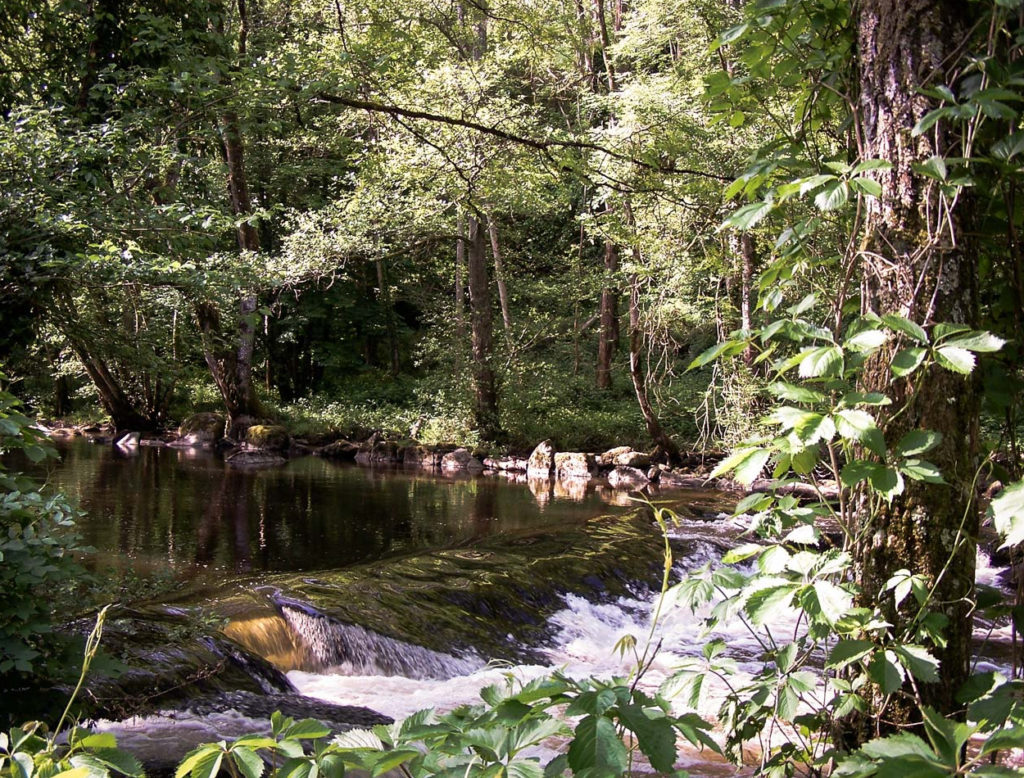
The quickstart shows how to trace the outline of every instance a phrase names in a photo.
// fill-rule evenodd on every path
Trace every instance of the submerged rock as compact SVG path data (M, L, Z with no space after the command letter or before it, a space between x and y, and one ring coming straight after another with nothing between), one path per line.
M465 448L459 448L443 456L441 460L441 469L446 472L479 472L483 470L483 465L477 458L473 456L469 450Z
M610 485L616 488L634 488L649 482L649 478L645 472L637 468L622 466L617 466L608 473L607 478Z
M483 464L486 469L506 473L525 473L528 468L528 460L522 457L510 456L502 457L488 457L483 460Z
M315 452L316 455L325 458L343 460L354 460L360 450L360 446L347 440L339 440L327 445Z
M527 473L530 478L550 478L554 473L554 460L555 450L550 440L545 440L537 445L529 457L527 467Z
M559 452L554 455L554 461L556 478L561 480L568 479L579 479L586 480L592 477L596 469L596 460L593 454L569 452Z
M249 447L271 451L285 451L290 447L291 438L286 428L279 425L270 425L254 424L247 428L245 434L245 442Z
M279 454L269 450L249 449L240 449L225 457L225 464L234 468L263 468L278 467L286 464L287 459Z
M618 456L632 452L632 448L628 446L620 446L608 450L599 456L598 459L599 464L605 466L612 466L617 463L615 461Z
M224 437L225 432L226 418L218 413L203 412L195 414L184 420L180 426L178 432L179 437L175 440L168 444L177 447L211 447Z

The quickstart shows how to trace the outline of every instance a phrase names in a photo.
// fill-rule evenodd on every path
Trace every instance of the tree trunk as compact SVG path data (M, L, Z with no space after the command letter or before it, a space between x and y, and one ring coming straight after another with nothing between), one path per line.
M383 260L375 261L377 276L380 302L384 310L385 324L388 342L390 371L392 376L397 376L400 370L400 358L397 333L397 329L391 297L389 283L385 269L385 264Z
M495 275L495 280L497 287L504 328L507 337L511 338L512 323L507 288L505 282L496 222L489 212L487 216L488 231L492 253Z
M481 223L475 215L468 215L468 280L470 297L472 350L475 405L475 426L484 440L498 440L501 436L498 411L496 380L492 364L493 325L486 259L486 240Z
M965 234L958 234L971 204L963 200L950 216L940 206L936 183L913 173L913 164L951 152L952 137L941 127L913 139L910 130L935 104L919 92L924 85L947 83L941 69L953 62L968 28L965 4L946 0L864 0L855 6L858 36L859 126L862 159L879 158L892 162L892 170L878 173L883 195L870 201L862 250L862 299L865 312L901 314L925 326L939 322L976 323L974 254L965 247ZM863 376L864 390L889 393L900 413L880 420L890 446L911 429L932 429L943 434L941 445L926 454L940 469L950 485L932 484L907 479L905 491L875 514L872 524L859 527L855 561L865 599L874 600L894 572L903 568L928 577L935 587L933 605L947 616L946 645L931 647L941 662L939 683L919 685L922 702L946 714L956 709L955 694L969 674L972 604L978 519L972 491L979 405L973 382L942 368L891 383L888 367L898 345L890 344L868 362ZM873 710L875 731L917 716L915 703L908 698L900 705L889 704L885 711L886 725L878 721L879 708ZM898 635L910 615L890 606L886 615ZM860 517L862 525L871 518L866 510Z
M619 293L613 277L619 266L619 247L610 239L605 239L604 260L606 282L601 295L599 312L600 324L598 339L598 350L596 372L597 388L606 389L612 387L612 376L611 369L614 352L618 341L619 326L618 315Z
M466 258L464 231L465 227L465 218L460 208L457 215L457 229L455 268L455 293L454 297L455 311L455 329L457 346L456 350L457 358L461 361L462 346L465 335L465 292Z

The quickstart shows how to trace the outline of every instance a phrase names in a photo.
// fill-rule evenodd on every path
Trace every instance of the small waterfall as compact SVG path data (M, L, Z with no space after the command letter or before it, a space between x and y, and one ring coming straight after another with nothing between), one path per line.
M472 673L484 664L479 658L470 656L462 658L434 651L388 637L354 624L346 624L330 618L300 603L278 600L277 605L282 617L307 646L319 672L346 675L371 676L400 676L413 679L447 679Z

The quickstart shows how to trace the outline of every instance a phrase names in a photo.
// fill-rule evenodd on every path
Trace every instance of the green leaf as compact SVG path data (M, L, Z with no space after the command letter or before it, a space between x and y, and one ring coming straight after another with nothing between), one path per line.
M935 348L936 362L947 369L961 374L968 375L974 370L976 359L973 353L967 349L954 346L945 345Z
M759 626L772 621L788 612L792 607L793 596L798 588L797 584L787 582L782 584L757 590L749 595L746 602L746 610L754 624Z
M852 606L853 602L852 597L847 591L828 581L820 580L814 582L810 590L817 602L821 615L829 625L833 625L843 617Z
M856 190L873 197L881 197L882 193L882 188L880 184L873 179L865 177L857 177L850 180L851 187Z
M510 778L541 778L545 775L543 767L535 759L522 759L509 762L506 766L506 775Z
M943 343L943 346L955 347L978 353L993 353L998 351L1005 345L1006 341L986 331L976 331L967 335L955 337Z
M869 676L882 690L885 695L891 694L900 689L905 677L905 673L896 656L892 651L887 650L883 652L877 652L873 657L868 668Z
M625 775L628 761L627 749L619 738L614 724L608 719L603 717L587 716L579 722L574 731L574 737L567 752L568 760L573 772L593 771L598 775Z
M898 466L901 473L914 480L930 483L941 484L947 483L942 476L941 472L937 466L930 462L915 458L903 460Z
M636 736L640 749L648 758L652 767L660 773L670 773L676 761L676 739L674 730L670 722L663 715L653 718L648 716L642 707L635 705L625 705L618 708L620 721Z
M759 448L744 448L738 450L718 465L708 477L715 478L727 472L734 471L734 477L736 481L744 485L749 485L760 475L771 454L770 450Z
M849 192L848 186L845 182L839 181L834 181L825 186L815 197L814 203L818 209L825 212L834 210L843 206L848 202Z
M893 651L903 664L917 680L931 683L939 681L939 662L924 646L908 644L893 646Z
M752 228L774 209L774 203L770 199L749 204L741 207L728 217L722 226L744 231Z
M1024 542L1024 481L1018 481L1002 490L996 498L992 500L989 511L993 521L993 526L1003 539L1001 548L1012 547Z
M845 347L851 350L861 353L866 353L874 350L884 345L888 338L888 334L885 330L877 329L868 329L860 332L846 340Z
M752 543L747 543L730 550L723 556L722 561L725 564L736 564L760 553L765 548L761 545Z
M936 755L925 741L912 733L902 732L891 736L870 741L861 747L861 751L870 757L876 759L890 759L905 756L917 756L929 759L936 759Z
M231 757L237 768L245 778L261 778L265 768L265 764L261 757L254 751L246 747L235 744L232 748L230 753Z
M331 730L320 722L310 718L307 718L294 723L285 730L284 737L291 739L315 739L325 737L331 734Z
M852 169L852 173L856 175L864 172L878 170L892 170L892 163L886 160L880 159L868 159L860 162Z
M825 395L821 393L796 384L789 383L782 381L775 381L767 386L769 392L780 399L791 402L808 403L817 403L822 402L826 399Z
M902 475L894 468L879 465L873 470L869 476L869 482L873 488L889 502L895 497L903 493L905 485Z
M830 653L827 666L838 669L865 658L875 649L876 645L870 641L853 639L840 639Z
M183 778L189 774L194 778L212 778L219 772L224 753L221 746L208 744L198 748L189 754L179 765L175 773L175 778Z
M842 350L835 346L823 346L810 349L802 354L802 358L799 363L799 376L806 378L826 376L831 377L837 377L841 375L843 368L843 357Z
M942 434L936 431L920 429L911 431L902 436L895 448L895 454L902 456L910 456L927 452L939 444L942 439Z
M891 363L891 369L894 376L899 377L903 377L912 373L922 365L928 353L927 349L922 347L915 347L902 350L895 355Z
M845 439L865 443L870 439L872 430L877 430L874 417L865 411L853 409L839 410L835 415L835 424L838 434ZM885 455L883 450L880 455Z
M902 316L894 314L883 314L881 318L883 323L891 329L902 334L919 343L928 343L928 336L924 329L916 323Z

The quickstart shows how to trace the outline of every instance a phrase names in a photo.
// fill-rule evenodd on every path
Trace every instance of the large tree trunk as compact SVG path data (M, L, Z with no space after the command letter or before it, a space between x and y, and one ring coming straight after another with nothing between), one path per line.
M488 212L487 217L488 231L492 253L495 275L495 280L499 295L499 300L506 337L511 339L512 322L507 289L504 277L504 273L499 241L497 226L492 214Z
M486 238L483 226L475 215L468 215L468 282L470 297L474 396L475 426L484 440L498 440L501 436L498 411L496 379L492 364L493 326L486 258Z
M975 259L961 230L971 203L962 200L951 216L940 207L936 183L913 173L913 164L950 152L952 139L942 127L914 139L910 130L935 104L918 90L926 84L948 83L942 69L951 65L968 29L965 4L951 0L862 0L856 7L860 99L858 122L862 157L888 159L893 169L879 174L883 194L870 202L861 255L863 259L862 301L866 312L901 314L925 326L939 322L976 323ZM892 343L869 361L864 373L864 389L888 393L901 412L881 421L890 446L912 428L940 431L943 442L926 456L938 466L950 485L932 484L907 479L905 491L875 514L870 524L860 527L855 555L859 580L866 599L875 599L893 573L902 568L927 576L934 586L933 605L949 618L945 646L931 647L941 662L940 683L918 685L923 702L945 713L956 709L955 694L969 674L972 605L978 520L972 490L979 404L973 382L941 368L890 383L889 363L899 344ZM917 713L910 699L887 706L882 723L875 708L875 731ZM887 615L898 633L911 616L890 606ZM871 518L865 509L861 517L862 525Z

